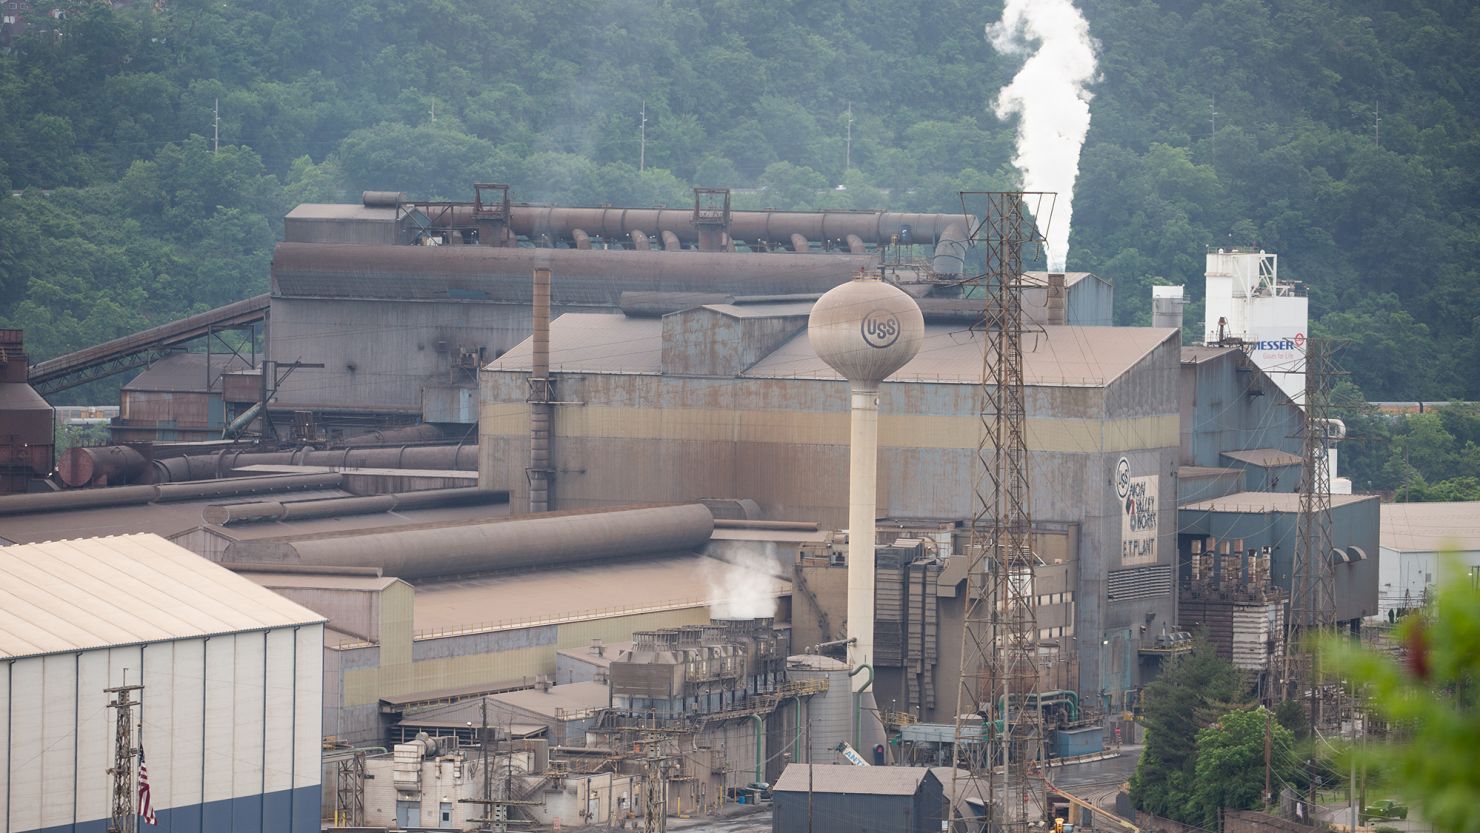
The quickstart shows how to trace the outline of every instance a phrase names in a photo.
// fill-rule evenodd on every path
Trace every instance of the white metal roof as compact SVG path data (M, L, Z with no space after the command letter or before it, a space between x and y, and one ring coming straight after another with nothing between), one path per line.
M0 549L0 657L12 658L325 622L323 617L153 534L137 534L17 545Z
M1435 552L1448 548L1464 551L1480 550L1480 502L1427 502L1383 504L1381 509L1380 545L1388 549L1404 552Z

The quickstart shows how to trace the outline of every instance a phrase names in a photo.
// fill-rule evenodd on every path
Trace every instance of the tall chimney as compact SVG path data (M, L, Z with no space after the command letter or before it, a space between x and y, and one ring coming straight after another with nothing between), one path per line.
M553 383L550 377L549 337L551 296L551 269L538 268L533 271L533 327L531 371L528 400L530 407L530 463L527 475L529 490L529 512L534 513L551 511L553 505L551 451L553 424Z
M1061 272L1050 272L1047 277L1046 300L1046 325L1063 325L1067 324L1066 309L1066 275Z
M876 489L879 386L883 380L915 357L923 337L923 317L915 300L898 288L862 274L852 282L834 288L817 300L809 317L808 339L819 357L849 381L851 394L851 422L849 483L847 635L849 639L849 664L856 669L874 662ZM859 692L865 689L871 674L853 676L853 691Z

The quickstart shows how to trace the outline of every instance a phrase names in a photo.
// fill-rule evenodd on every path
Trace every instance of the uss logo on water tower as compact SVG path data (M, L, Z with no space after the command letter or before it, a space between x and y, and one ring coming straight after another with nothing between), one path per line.
M887 310L877 308L866 315L860 325L862 337L869 346L881 349L886 348L894 344L900 336L901 330L900 322L895 314Z

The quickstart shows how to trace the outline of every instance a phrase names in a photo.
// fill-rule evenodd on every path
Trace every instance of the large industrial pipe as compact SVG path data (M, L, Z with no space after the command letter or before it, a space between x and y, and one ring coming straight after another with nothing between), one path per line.
M664 250L670 252L683 250L683 245L677 234L667 228L661 231L660 236Z
M57 465L57 472L64 485L73 488L94 485L120 484L138 481L149 472L149 460L142 454L128 446L71 447L61 455Z
M810 251L810 243L804 235L797 233L790 234L790 245L793 252L804 253Z
M637 251L651 251L650 239L647 234L640 229L632 229L629 233L633 249Z
M207 499L300 490L334 488L342 482L339 474L328 474L239 478L200 483L128 486L0 497L0 516L145 504L156 502Z
M422 423L395 429L378 430L341 439L338 444L342 446L352 447L398 445L414 443L434 442L445 438L445 432L438 426L428 423Z
M948 225L937 240L931 267L932 271L941 275L957 275L965 272L965 256L968 245L967 237L960 222Z
M587 250L591 249L590 235L585 231L581 229L573 229L571 233L573 245L576 249L583 250Z
M896 235L924 244L936 243L951 224L971 223L960 214L914 213L870 211L731 211L727 231L730 239L787 242L795 232L811 240L844 242L851 234L868 244L883 245ZM694 225L692 209L654 209L611 207L597 208L517 205L510 206L508 226L512 232L528 239L570 240L574 228L608 240L624 240L633 230L670 229L687 245L699 244L703 229ZM473 205L469 204L418 206L440 227L470 227L477 224Z
M208 506L202 510L203 521L210 524L225 525L263 521L292 520L370 514L431 508L484 505L508 502L508 492L467 487L463 488L433 489L413 492L289 502L269 501Z
M507 569L687 552L702 548L713 532L713 517L702 504L682 505L558 513L436 527L236 542L227 547L220 561L279 562L329 566L380 567L385 574L413 580Z
M474 246L441 246L435 247L281 243L275 248L272 269L273 290L280 296L343 297L446 301L450 297L523 304L532 303L530 274L534 268L548 268L562 277L553 290L552 304L615 306L623 291L714 292L753 295L824 292L877 265L869 255L831 254L616 251L611 252Z
M276 475L233 478L211 481L166 484L157 486L156 502L165 502L234 497L283 492L339 488L342 481L340 473L325 473L294 475Z
M252 465L307 466L346 468L405 468L472 471L477 469L477 445L458 444L430 446L356 447L328 450L315 450L310 447L293 451L268 452L220 451L203 455L185 456L153 461L154 482L164 483L203 480L227 477L233 470Z
M529 386L530 424L529 511L533 513L547 512L552 508L550 489L552 476L552 445L553 413L550 371L550 319L551 273L549 269L536 269L533 274L532 337L532 359Z

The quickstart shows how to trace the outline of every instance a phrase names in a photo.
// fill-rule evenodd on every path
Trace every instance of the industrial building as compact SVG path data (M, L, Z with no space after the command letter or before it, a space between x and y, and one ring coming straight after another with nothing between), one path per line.
M830 833L937 833L949 817L945 788L932 770L925 767L857 767L850 764L838 765L792 764L772 789L774 808L772 820L772 833Z
M7 831L105 830L117 800L134 809L136 771L147 753L148 776L160 829L177 831L264 830L311 833L319 827L323 617L150 534L15 545L0 549L0 658L8 682L0 693L0 745L0 815Z
M836 529L847 523L848 387L813 351L805 332L811 301L704 304L662 316L566 314L552 321L550 365L559 400L551 434L554 501L559 508L596 507L627 500L673 501L728 494L754 500L768 518L809 521ZM1072 326L1046 323L1025 358L1029 400L1029 442L1035 472L1048 487L1034 490L1034 518L1046 566L1040 571L1043 639L1056 642L1079 668L1069 687L1106 694L1117 705L1136 684L1137 648L1173 620L1174 518L1154 510L1158 495L1173 494L1178 452L1180 347L1172 330ZM901 673L880 669L879 700L929 720L951 718L959 664L959 623L963 570L949 567L959 523L972 516L982 346L969 324L937 323L928 306L920 354L880 387L879 527L898 537L939 537L946 578L929 591L941 611L929 682L911 689ZM480 483L507 485L516 507L528 499L523 470L530 455L528 394L532 349L525 343L484 367L480 425ZM792 605L800 645L810 644L823 617L836 635L846 615L839 594L816 593L829 579L807 572ZM1115 481L1120 467L1145 497L1144 511L1128 521ZM818 570L846 575L846 561L819 552Z
M1181 416L1181 451L1177 473L1178 527L1178 629L1165 633L1149 655L1178 648L1180 632L1204 631L1220 655L1261 680L1276 669L1285 651L1284 636L1294 577L1301 495L1305 414L1251 355L1236 346L1189 346L1182 349ZM1335 589L1335 621L1356 629L1362 618L1378 612L1378 566L1379 501L1375 496L1331 495L1332 551L1327 554ZM1334 472L1334 445L1326 462Z
M1422 606L1431 596L1436 584L1445 578L1447 571L1469 575L1473 581L1480 582L1480 502L1385 503L1381 508L1379 615L1393 617Z
M0 329L0 495L30 491L33 485L52 470L54 444L53 409L28 383L28 365L22 330Z

